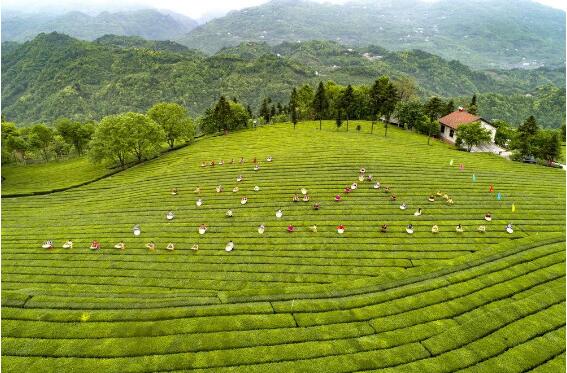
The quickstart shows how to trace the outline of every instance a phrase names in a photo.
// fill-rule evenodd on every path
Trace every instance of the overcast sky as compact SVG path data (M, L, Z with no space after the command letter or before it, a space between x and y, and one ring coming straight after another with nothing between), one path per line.
M36 11L41 12L49 11L50 9L67 10L83 10L89 12L104 10L115 11L133 7L142 8L149 8L168 9L191 17L197 19L206 16L223 14L231 10L239 9L259 5L269 0L158 0L82 0L2 0L2 9L15 9L30 12ZM556 8L567 10L567 1L563 0L534 0L536 1ZM317 0L320 2L343 3L348 0ZM426 1L436 1L434 0L423 0Z

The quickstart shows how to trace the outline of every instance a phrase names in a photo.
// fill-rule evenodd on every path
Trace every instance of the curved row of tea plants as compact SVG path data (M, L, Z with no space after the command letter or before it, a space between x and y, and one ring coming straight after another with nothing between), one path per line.
M321 132L314 123L304 123L294 131L290 125L278 125L208 139L106 179L67 192L3 200L2 259L2 367L8 371L166 371L194 369L252 371L347 371L381 369L396 371L523 371L537 367L542 371L551 371L565 362L565 214L565 183L563 171L512 163L495 156L457 152L438 142L429 147L421 136L391 128L388 135L333 131L329 122ZM350 194L343 194L344 187L356 181L361 166L399 197L396 202L365 180ZM310 203L292 202L291 197L303 187L309 189ZM447 205L441 198L429 203L426 197L438 191L452 196L454 205ZM54 250L41 250L41 243L50 238L56 243ZM94 253L87 248L93 239L101 241L102 249ZM201 161L224 160L223 166L201 167ZM132 225L141 224L141 237L133 237ZM149 252L144 245L151 240L157 244L156 252ZM205 223L210 229L201 237L196 228ZM236 248L228 254L223 247L231 239ZM512 236L503 230L510 221L515 227ZM75 241L72 249L60 248L67 239ZM123 251L112 248L121 239L127 246ZM403 228L412 223L416 232L409 236ZM252 158L258 158L261 170L254 172ZM174 221L164 219L168 210L176 213ZM168 242L177 244L174 252L164 250ZM335 226L346 225L345 233L339 236ZM494 217L490 223L482 218L489 210ZM265 223L265 234L258 235L257 226ZM438 234L430 233L433 223L441 227ZM412 216L417 207L424 209L421 217ZM466 232L455 233L455 225L462 224ZM404 212L398 208L403 200L410 206ZM285 230L290 223L297 228L292 234ZM284 210L282 219L274 217L277 209ZM388 233L380 233L381 224L388 224ZM477 232L478 225L486 225L486 233ZM204 199L201 208L194 205L197 198ZM234 211L232 219L225 216L227 208ZM333 202L336 194L344 196L341 202ZM242 196L249 197L246 205L239 204ZM322 204L320 210L311 209L314 202ZM170 194L171 187L179 189L176 197ZM316 223L317 233L307 229ZM225 192L214 190L221 183ZM274 162L264 162L269 154ZM197 242L199 251L190 249Z

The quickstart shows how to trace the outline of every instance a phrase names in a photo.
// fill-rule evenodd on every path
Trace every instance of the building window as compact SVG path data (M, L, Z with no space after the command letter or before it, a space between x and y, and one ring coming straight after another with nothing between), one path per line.
M446 133L445 132L445 125L441 125L440 132L442 134Z
M449 135L451 138L454 137L454 131L452 128L449 133Z

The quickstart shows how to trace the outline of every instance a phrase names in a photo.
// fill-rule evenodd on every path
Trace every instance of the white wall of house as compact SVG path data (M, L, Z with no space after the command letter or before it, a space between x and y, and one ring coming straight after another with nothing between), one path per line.
M486 122L482 120L481 121L481 127L489 131L491 135L491 140L492 144L494 142L497 129L491 125Z
M440 131L440 135L441 139L447 142L454 144L457 138L456 130L442 124L441 123ZM481 119L481 127L489 131L491 136L491 141L493 144L497 129Z
M454 144L456 141L456 131L449 127L442 124L441 123L440 133L440 137L447 142L449 142Z

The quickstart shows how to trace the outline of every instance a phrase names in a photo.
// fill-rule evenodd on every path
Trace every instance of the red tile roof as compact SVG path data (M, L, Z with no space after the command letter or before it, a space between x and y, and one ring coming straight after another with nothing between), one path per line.
M474 115L463 110L458 110L451 113L439 119L439 122L444 125L451 128L456 129L461 125L471 123L477 121L482 117Z

